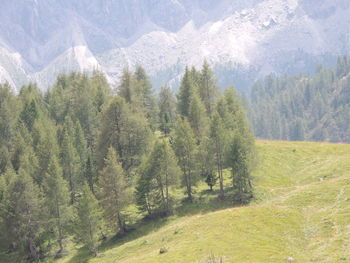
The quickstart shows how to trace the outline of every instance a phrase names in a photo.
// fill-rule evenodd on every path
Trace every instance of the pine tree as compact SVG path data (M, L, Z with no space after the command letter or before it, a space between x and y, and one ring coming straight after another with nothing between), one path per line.
M151 132L147 121L141 113L137 112L131 112L128 105L123 98L117 97L112 100L102 113L101 118L101 128L98 140L97 149L97 160L98 170L103 169L104 161L107 155L108 149L111 145L115 149L120 159L123 169L129 174L131 170L139 165L143 154L147 151L151 137Z
M186 192L189 200L192 201L193 197L192 196L192 186L197 182L196 163L195 159L196 155L196 143L194 135L190 125L187 120L180 120L176 123L176 127L174 131L173 138L173 143L174 151L176 155L178 160L178 164L183 174L183 180L186 187Z
M88 186L89 185L85 185L83 189L82 194L77 203L76 214L77 215L75 228L76 234L77 239L82 241L84 245L86 245L91 253L95 256L99 255L98 254L98 242L102 225L102 213L99 206L98 202Z
M67 232L67 228L72 218L72 212L69 206L70 201L70 197L67 182L63 178L62 170L56 157L54 155L50 160L46 177L44 182L45 204L48 210L48 216L50 224L55 234L55 237L58 243L59 247L59 254L64 250L63 241L65 237Z
M111 97L111 90L107 81L106 77L103 72L98 70L94 70L91 79L91 87L95 94L94 93L93 99L94 103L93 103L97 110L97 112L101 112L102 111L102 107L105 103L109 101Z
M250 200L253 196L253 190L250 173L252 168L253 168L254 152L250 141L242 136L243 135L236 134L233 139L229 147L228 161L228 165L231 169L233 183L234 195L235 200L241 203L244 203Z
M215 106L215 101L217 97L219 92L218 89L214 75L207 61L205 60L202 68L200 77L199 86L199 93L202 100L205 106L208 116L211 116L214 110Z
M189 109L188 120L191 126L198 141L200 141L201 137L205 136L207 132L208 128L208 123L209 121L207 115L206 117L206 112L205 108L203 104L196 94L194 93L192 96L190 103Z
M12 141L14 137L15 133L15 125L17 121L18 117L18 104L17 100L15 96L12 92L9 84L5 83L5 84L0 85L0 145L10 150L12 145L13 145Z
M39 112L38 107L35 101L33 99L30 103L26 103L23 110L22 111L20 116L22 121L26 124L27 128L31 131L33 127L35 120L39 118Z
M0 213L3 228L1 232L7 242L8 246L11 246L19 250L24 257L30 260L38 260L42 255L41 247L45 241L41 238L45 231L45 227L43 217L43 201L39 189L35 186L31 177L27 174L25 170L20 168L19 174L12 174L9 182L3 194L3 199L1 205L1 209Z
M88 152L86 166L86 170L85 175L86 179L91 191L95 194L95 185L97 180L96 171L96 167L94 164L93 159L94 161L93 153L91 149L89 149Z
M81 167L80 162L79 155L74 145L74 133L73 124L70 117L66 117L64 129L63 134L61 149L61 161L63 169L63 174L64 178L68 181L69 189L71 196L70 200L72 205L75 201L75 197L83 183L83 179L81 176Z
M185 117L189 116L189 110L191 98L192 94L195 92L195 88L193 80L191 76L191 71L186 67L184 76L183 76L179 90L178 97L177 95L178 100L178 104L177 105L179 114Z
M0 176L8 169L11 164L11 154L9 153L8 148L4 146L0 146Z
M79 177L81 182L85 176L87 171L88 153L88 144L84 136L84 133L82 129L79 121L76 121L74 126L74 133L73 135L74 143L73 143L77 153L78 157L77 163L78 169L78 179Z
M215 154L214 150L215 148L211 141L209 137L204 137L201 141L199 147L197 156L197 160L201 177L205 178L205 182L207 183L210 188L211 192L213 190L213 186L216 184L217 180L218 179L216 170L217 168L215 158L214 159Z
M110 147L105 161L105 166L100 175L99 180L99 193L100 201L107 219L112 224L113 228L119 228L120 234L124 234L126 231L125 219L123 213L124 209L130 202L131 198L129 189L125 179L125 175L123 170L118 161L116 153L114 148Z
M152 152L144 162L140 174L141 174L136 189L136 199L141 211L147 211L150 215L154 212L158 212L161 214L169 215L171 213L171 209L169 189L172 186L177 184L180 172L174 152L167 141L163 140L164 141L157 141L154 146Z
M210 137L211 143L213 146L213 151L215 155L215 159L216 163L220 187L220 192L219 196L220 198L224 198L223 178L223 172L225 160L226 144L227 146L228 135L227 131L224 126L224 124L220 116L217 113L213 116L210 129Z
M34 124L32 135L35 155L37 156L39 165L38 166L38 170L35 181L36 181L40 187L47 173L49 161L53 156L59 156L59 149L56 135L56 127L48 120L43 120Z
M137 66L136 69L134 76L136 93L138 98L136 103L138 103L142 110L150 124L153 129L155 129L157 124L157 116L156 99L152 85L145 71L141 66Z
M167 86L162 86L159 95L159 115L160 129L165 135L169 135L174 126L174 125L176 121L176 98L171 90L171 88Z
M135 98L134 99L135 94L134 85L134 81L133 77L128 68L124 68L123 73L121 77L120 83L118 87L118 95L123 98L124 98L127 103L132 103Z

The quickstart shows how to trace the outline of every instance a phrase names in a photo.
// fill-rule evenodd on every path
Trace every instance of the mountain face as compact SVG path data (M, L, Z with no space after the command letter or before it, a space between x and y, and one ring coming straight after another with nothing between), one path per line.
M0 81L6 80L16 89L28 81L36 81L42 89L47 89L54 81L58 73L76 70L88 72L96 68L104 71L111 82L116 81L124 66L133 67L138 64L143 65L157 86L169 83L176 83L185 65L198 66L206 59L213 65L220 77L228 82L236 82L244 87L252 80L273 72L280 73L284 72L295 73L313 68L316 64L334 61L335 55L350 53L350 2L346 0L162 0L83 0L76 1L64 0L4 0L1 5L0 14Z

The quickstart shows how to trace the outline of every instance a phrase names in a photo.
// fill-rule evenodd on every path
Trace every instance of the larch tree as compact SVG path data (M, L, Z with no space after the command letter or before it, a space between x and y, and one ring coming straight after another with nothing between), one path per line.
M98 241L100 236L101 230L103 224L102 217L102 212L100 208L99 204L97 200L91 191L87 183L83 188L82 194L77 202L76 209L76 219L75 230L77 239L87 246L89 250L94 256L98 256Z
M251 171L253 167L254 163L254 151L253 146L249 138L248 139L237 133L232 140L229 146L228 159L228 166L230 167L232 175L232 180L234 192L234 199L241 203L245 203L250 200L253 196L253 189L251 177Z
M178 160L178 164L182 172L183 176L183 182L186 188L186 192L189 200L192 201L192 186L196 183L197 179L196 162L196 151L197 149L195 137L190 125L186 119L181 119L176 123L176 127L174 130L172 141L173 147Z
M141 211L148 211L150 215L151 213L156 212L163 215L167 215L171 214L171 209L169 188L177 184L180 172L174 152L166 140L162 140L155 143L152 151L144 163L142 169L140 169L140 177L136 189L136 197ZM156 210L158 211L151 211Z
M208 137L203 137L199 146L197 157L197 162L199 167L199 171L202 178L205 178L205 181L210 188L210 191L212 191L214 186L216 183L218 178L217 174L217 170L215 154L214 149L215 151L215 145L212 144L212 140Z
M186 117L189 115L189 110L191 98L192 95L195 91L195 87L194 82L191 75L191 71L186 67L184 76L183 76L179 90L179 92L177 96L178 102L177 107L178 105L178 111L181 116Z
M215 102L217 97L219 93L216 81L213 73L207 61L205 60L201 71L199 85L199 93L202 100L205 106L208 116L211 116L215 109Z
M228 137L227 129L226 131L224 125L224 124L219 114L214 114L214 115L211 122L210 133L210 138L213 148L219 181L220 188L220 192L219 197L224 199L223 172L225 161L225 154Z
M72 211L70 206L70 201L71 201L67 183L64 179L61 167L57 158L54 155L50 160L47 173L44 182L43 186L45 195L45 204L48 210L48 218L52 229L55 235L59 248L58 254L62 253L64 249L63 242L67 234L67 229L72 218Z
M152 135L148 122L142 114L138 112L133 112L130 110L128 105L123 98L117 97L112 100L106 107L102 113L101 118L101 129L98 137L97 150L97 160L98 170L102 170L109 147L112 146L116 151L120 159L123 169L129 174L131 170L140 164L142 155L147 151Z
M61 161L63 169L63 176L68 182L70 194L71 203L72 205L75 201L76 194L78 193L80 186L82 186L82 179L80 171L81 171L80 160L79 155L75 147L74 136L74 130L73 123L69 116L66 117L61 146Z
M156 97L151 83L145 71L141 66L137 66L134 75L135 83L135 87L136 93L138 98L136 103L140 105L136 105L142 108L142 110L150 124L153 130L157 127L157 110Z
M123 234L127 231L125 221L124 210L131 201L131 193L128 186L125 178L125 174L117 158L117 155L114 148L110 147L105 161L105 166L100 174L99 181L99 197L101 205L108 220L112 225L112 228L119 229L119 233Z
M160 123L159 127L160 129L166 136L170 134L170 133L173 128L176 121L176 98L173 93L170 87L168 86L162 86L159 95L158 108L159 106L159 123Z
M118 87L118 95L123 98L124 98L127 103L132 103L135 98L134 99L135 94L134 85L134 79L132 74L127 67L125 68L124 69L121 78L120 83Z
M206 135L208 130L208 124L209 120L207 116L205 108L203 104L196 93L195 92L192 96L190 103L188 116L188 120L191 126L198 141L200 141L202 137Z
M19 174L12 174L9 182L3 194L3 198L0 212L2 224L2 233L5 237L8 245L13 247L19 250L23 257L33 261L38 260L42 256L41 247L44 241L42 237L45 231L43 203L43 199L37 186L33 182L32 178L28 175L24 169L20 168Z

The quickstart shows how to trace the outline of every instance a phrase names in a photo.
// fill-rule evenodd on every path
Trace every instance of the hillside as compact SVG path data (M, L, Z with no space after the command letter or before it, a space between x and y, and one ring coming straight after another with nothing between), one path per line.
M278 77L273 75L268 76L264 80L256 82L252 89L250 105L251 117L255 134L258 138L278 140L289 140L296 141L300 140L311 141L350 142L350 120L348 116L349 109L350 65L349 59L345 56L338 57L336 67L328 68L319 67L317 73L313 75L306 75L290 76L286 75Z
M211 253L218 257L223 257L224 262L256 263L275 262L284 262L289 257L295 258L295 262L330 262L348 262L350 258L349 228L350 205L349 201L350 185L350 145L321 143L269 141L257 141L260 162L255 175L255 181L257 200L248 207L231 208L210 212L209 210L220 209L208 201L208 206L196 210L193 205L192 210L202 211L194 215L186 214L190 209L183 209L184 216L173 216L167 221L161 221L154 223L147 223L141 228L117 243L109 242L104 245L98 258L90 258L88 262L104 263L117 262L205 262ZM55 262L60 263L87 262L87 252L83 249L78 249L74 254ZM197 190L197 198L203 193L202 199L208 197L200 186ZM164 247L168 249L167 253L159 254L159 250ZM6 262L6 258L1 257L0 262Z

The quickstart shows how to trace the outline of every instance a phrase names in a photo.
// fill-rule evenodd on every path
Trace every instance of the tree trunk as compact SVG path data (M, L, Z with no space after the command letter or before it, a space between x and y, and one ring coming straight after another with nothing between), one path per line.
M166 196L166 213L168 216L170 212L169 203L169 196L168 183L169 185L168 180L168 170L166 165L166 175L165 180L166 194L165 192Z
M124 220L123 220L121 215L119 211L117 214L118 225L120 229L120 234L125 234L126 231L125 224Z
M60 249L60 252L64 251L63 250L63 238L62 227L61 222L60 211L57 198L56 196L56 207L57 219L58 235L58 241Z
M224 190L223 183L222 166L221 156L222 155L218 154L218 161L217 165L219 178L220 189L219 198L222 199L224 198Z

